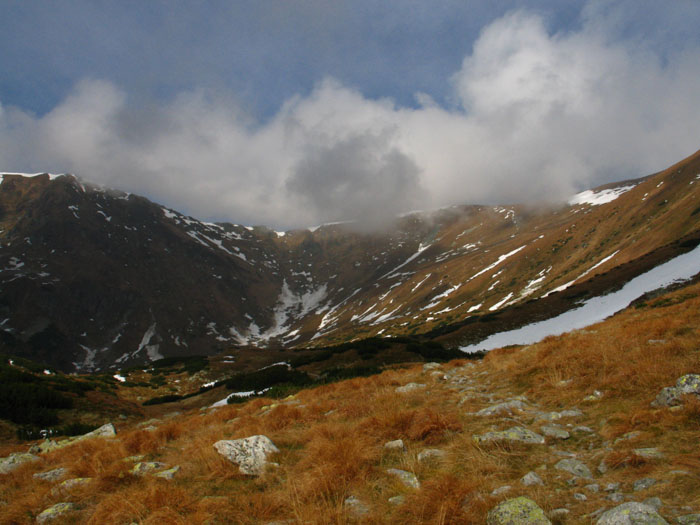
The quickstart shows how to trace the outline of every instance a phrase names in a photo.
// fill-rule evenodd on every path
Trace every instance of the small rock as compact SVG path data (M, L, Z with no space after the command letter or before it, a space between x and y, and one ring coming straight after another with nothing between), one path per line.
M407 450L402 439L397 439L397 440L386 442L384 445L384 449L391 451L403 451Z
M576 459L570 458L560 460L555 466L555 469L564 471L572 474L579 477L588 478L592 478L592 473L585 464L580 461Z
M497 496L505 493L511 490L512 487L509 485L504 485L506 486L502 486L495 489L491 492L491 496Z
M609 494L606 499L615 503L623 502L624 498L624 497L622 493L616 492L612 492L614 493Z
M159 462L138 462L133 467L130 472L135 475L142 476L153 473L160 470L168 468L166 464Z
M438 449L426 449L422 451L417 455L418 462L436 461L444 459L447 453L442 450Z
M620 489L620 484L619 482L615 482L613 483L609 483L605 486L604 490L607 492L614 492Z
M153 477L156 477L168 480L172 480L176 474L180 471L181 467L177 465L171 468L155 473Z
M594 433L594 430L589 427L581 425L573 428L573 432L588 433Z
M436 362L428 362L423 365L423 372L427 372L431 370L441 369L441 364Z
M544 483L540 477L533 471L529 472L521 478L520 482L526 486L543 485Z
M51 494L55 496L67 493L73 488L89 484L93 479L88 477L86 478L74 478L66 480L62 482L57 486L52 489Z
M571 438L569 432L561 428L554 426L544 426L539 429L545 436L563 440Z
M420 483L414 473L398 469L391 468L386 470L387 473L398 478L403 484L409 487L417 489L420 488Z
M661 517L653 507L636 502L628 502L607 511L598 519L597 525L662 525L669 523Z
M664 454L655 447L649 447L647 448L638 448L633 450L634 454L645 459L660 459L664 458Z
M634 492L644 490L652 486L657 483L657 480L653 478L641 478L643 479L636 480L633 485Z
M263 435L256 435L247 438L232 440L222 440L215 443L214 448L222 455L232 462L239 466L241 473L253 476L258 476L263 473L267 462L267 456L274 453L278 453L280 451L269 438Z
M412 382L397 388L394 390L398 393L406 393L422 389L426 387L426 385L424 384L416 383Z
M524 427L512 427L503 431L486 432L488 433L478 436L474 436L474 440L478 442L510 441L528 444L544 444L545 440L544 437Z
M587 501L587 499L588 499L586 495L582 493L574 493L574 498L579 501Z
M43 511L37 516L36 521L38 523L44 523L50 521L66 514L77 509L73 503L61 502L49 507Z
M578 409L572 409L570 410L566 410L559 412L539 412L537 415L537 420L554 421L564 418L573 417L579 417L583 415L582 411Z
M523 402L519 400L510 400L512 401L503 402L480 410L474 415L481 416L489 416L507 414L511 414L516 411L521 411L527 408L527 405Z
M604 459L602 459L597 468L598 472L602 474L605 474L608 470L607 464L606 463Z
M618 444L620 442L628 440L632 440L637 438L641 436L641 432L637 431L633 431L625 434L621 436L614 440L614 444Z
M65 468L60 467L49 471L34 474L33 478L51 482L57 481L64 476L67 472Z
M591 492L595 493L599 492L600 488L598 484L594 483L593 484L589 484L584 486L584 490L585 489Z
M40 460L40 458L34 454L18 452L19 453L13 453L6 457L0 459L0 474L5 474L14 470L24 463L32 462Z
M389 498L388 501L389 503L396 506L402 505L405 501L405 496L403 495L400 495Z
M363 516L369 513L369 507L364 503L354 496L349 496L344 502L344 504L350 514L354 516L359 517Z
M594 390L594 392L583 399L583 401L589 402L593 402L598 401L603 397L603 393L602 392L598 390Z
M535 502L525 496L504 501L490 511L487 516L487 525L551 525L550 520L546 517L544 512Z

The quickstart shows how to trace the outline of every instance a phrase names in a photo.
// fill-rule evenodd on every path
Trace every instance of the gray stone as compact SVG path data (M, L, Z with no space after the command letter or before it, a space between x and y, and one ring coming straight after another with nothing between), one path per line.
M594 484L589 484L584 486L584 489L589 490L587 491L595 493L599 492L600 488L598 484L596 483L592 483Z
M582 493L574 493L574 498L579 501L587 501L587 499L588 499L586 495Z
M544 484L543 480L534 472L529 472L521 478L520 482L526 486L541 485Z
M663 387L655 399L651 404L652 407L664 407L677 406L681 404L681 395L679 390L675 387Z
M608 471L608 467L604 459L602 459L597 468L598 472L602 474L604 474Z
M682 394L693 394L700 395L700 374L688 374L679 378L676 383L676 386Z
M505 493L511 490L512 487L509 485L504 485L506 486L502 486L495 489L491 492L491 496L497 496Z
M403 495L397 495L399 496L395 496L388 499L388 502L392 505L398 506L403 504L405 501L405 496Z
M345 507L350 514L356 517L360 517L365 515L369 513L369 507L364 503L354 496L349 496L344 502Z
M82 435L69 437L58 441L55 441L47 439L43 443L32 446L32 451L36 453L45 453L68 446L87 439L98 438L107 438L116 436L116 430L112 423L108 423L92 431Z
M417 455L418 462L422 462L437 461L444 459L447 453L439 449L426 449L422 451Z
M636 502L628 502L607 511L598 519L597 525L662 525L669 523L661 517L653 507Z
M641 478L643 479L636 480L633 485L634 492L644 490L652 486L657 483L657 480L653 478Z
M665 457L663 453L654 447L649 447L647 448L638 448L633 450L634 454L645 459L662 459Z
M563 440L571 438L569 432L559 427L553 426L543 426L539 429L545 436Z
M474 436L474 440L478 442L494 442L505 441L518 442L528 444L544 444L545 440L544 437L526 428L517 426L503 431L494 431L478 436Z
M49 507L43 511L37 516L36 521L38 523L45 523L51 521L68 513L72 511L76 510L76 506L72 503L62 502Z
M427 372L427 371L439 369L441 368L441 364L436 362L428 362L423 365L423 372Z
M60 467L52 470L34 474L33 478L51 482L57 481L64 476L67 472L65 468Z
M222 455L232 462L239 466L241 473L253 476L258 476L264 472L268 455L279 452L279 450L269 438L263 435L256 435L247 438L232 440L222 440L215 443L214 448Z
M623 501L625 496L621 493L617 492L614 492L609 494L606 498L606 499L615 503L618 503Z
M397 388L394 390L398 393L407 393L425 388L427 386L424 384L416 383L412 382Z
M572 474L579 477L592 478L592 473L584 463L576 459L570 458L560 460L555 466L555 469L564 471Z
M420 483L414 473L398 469L392 468L386 470L387 473L399 479L402 483L408 487L414 488L416 489L420 488Z
M89 484L92 480L92 478L89 477L85 478L74 478L66 480L62 482L57 486L52 489L51 494L55 496L65 494L77 487L83 486Z
M604 490L607 492L614 492L620 489L620 484L619 482L615 482L613 483L609 483L605 486Z
M0 459L0 474L5 474L14 470L23 464L40 460L40 458L34 454L18 452L19 453L13 453L6 457Z
M156 472L167 468L166 464L159 462L138 462L132 468L130 472L135 475L142 476Z
M582 411L576 408L576 409L565 410L558 412L555 411L551 412L541 412L536 415L538 420L552 421L556 421L563 418L575 417L579 417L583 415Z
M633 431L625 434L621 436L614 440L614 444L616 444L623 441L632 440L637 438L641 436L641 432L637 431Z
M594 433L594 430L589 427L581 425L573 428L573 432L588 433Z
M488 407L478 411L475 415L480 416L489 416L507 414L511 414L516 411L521 411L527 408L527 406L522 400L511 400Z
M399 440L390 441L385 443L384 445L384 449L391 451L405 451L406 449L405 445L402 439L397 439Z
M519 497L504 501L490 511L487 516L487 525L551 525L550 520L546 517L544 512L535 502L528 498L524 497Z

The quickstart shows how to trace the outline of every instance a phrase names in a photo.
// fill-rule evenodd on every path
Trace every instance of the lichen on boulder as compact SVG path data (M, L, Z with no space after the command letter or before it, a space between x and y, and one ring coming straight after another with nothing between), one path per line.
M518 497L504 501L490 511L487 516L487 525L551 525L551 521L546 516L543 510L531 499L524 497Z

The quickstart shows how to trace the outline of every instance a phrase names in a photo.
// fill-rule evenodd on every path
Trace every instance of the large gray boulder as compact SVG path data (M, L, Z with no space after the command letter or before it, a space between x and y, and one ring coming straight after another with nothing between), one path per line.
M597 525L668 525L667 521L663 519L653 507L637 502L629 502L620 505L603 513L597 522Z
M217 442L213 445L216 450L230 461L238 465L242 474L254 476L258 476L263 473L267 463L267 456L274 453L278 453L280 451L269 438L263 435L257 435L246 438L233 440L222 440Z
M551 525L544 512L535 502L525 497L520 497L504 501L490 511L487 516L487 525Z

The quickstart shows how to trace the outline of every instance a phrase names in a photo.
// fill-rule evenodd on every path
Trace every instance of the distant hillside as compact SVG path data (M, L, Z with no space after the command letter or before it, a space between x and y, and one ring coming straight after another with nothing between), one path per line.
M659 263L693 247L700 238L700 152L660 173L587 191L558 206L461 206L400 217L383 232L359 233L349 223L281 233L262 227L204 223L139 197L93 186L70 175L55 177L4 174L0 192L0 345L5 353L27 357L67 371L91 371L142 363L168 356L234 354L242 347L279 348L343 343L356 338L405 335L434 339L452 347L471 342L498 330L521 325L571 308L583 297L604 293Z

